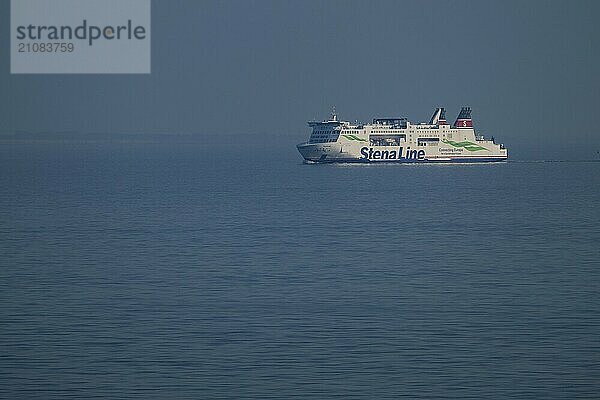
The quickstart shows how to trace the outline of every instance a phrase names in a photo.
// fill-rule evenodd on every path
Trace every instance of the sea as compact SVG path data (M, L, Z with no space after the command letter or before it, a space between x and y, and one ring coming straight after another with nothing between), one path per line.
M600 161L514 159L500 164L378 165L305 165L290 138L273 136L266 141L245 140L237 136L157 135L7 136L0 140L0 399L82 399L105 398L175 399L430 399L434 398L569 399L600 398Z

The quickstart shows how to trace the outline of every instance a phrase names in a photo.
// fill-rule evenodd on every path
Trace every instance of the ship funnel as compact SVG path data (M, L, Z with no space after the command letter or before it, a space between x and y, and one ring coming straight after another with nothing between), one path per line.
M430 120L429 124L431 125L435 125L439 124L440 125L446 125L445 108L439 107L435 109L435 111Z
M471 108L469 107L462 107L461 111L458 116L454 124L454 127L459 128L472 128L473 126L471 115Z

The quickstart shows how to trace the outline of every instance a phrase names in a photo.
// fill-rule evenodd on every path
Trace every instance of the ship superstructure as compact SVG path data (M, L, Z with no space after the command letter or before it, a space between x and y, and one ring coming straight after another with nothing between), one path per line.
M311 121L307 124L313 129L308 141L296 146L306 161L326 163L339 162L491 162L508 160L508 153L503 144L496 144L494 138L487 139L482 135L477 135L474 130L470 107L463 107L453 125L446 123L446 113L444 107L437 107L428 123L413 124L405 118L376 118L369 124L353 124L349 122L339 121L334 111L330 119L322 122Z

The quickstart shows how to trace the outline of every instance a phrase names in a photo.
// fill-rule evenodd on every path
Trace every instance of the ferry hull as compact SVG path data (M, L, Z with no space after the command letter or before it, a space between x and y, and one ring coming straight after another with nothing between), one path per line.
M428 155L424 150L420 159L418 151L414 158L402 156L403 148L398 148L391 159L388 151L387 158L377 159L368 158L366 150L362 154L358 151L350 149L345 152L343 146L337 143L333 143L325 145L319 144L303 143L297 145L297 149L307 163L368 163L372 164L377 163L481 163L502 162L507 161L508 157L507 153L495 155L460 155L452 156Z

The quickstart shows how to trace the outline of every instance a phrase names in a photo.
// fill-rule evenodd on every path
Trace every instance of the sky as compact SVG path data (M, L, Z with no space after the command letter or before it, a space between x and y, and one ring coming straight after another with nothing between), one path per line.
M594 121L600 105L599 1L227 1L159 0L152 1L152 73L148 75L10 75L10 1L0 0L0 132L151 133L180 133L200 135L245 135L250 138L276 134L293 144L308 138L307 120L327 118L334 105L341 120L368 121L375 117L406 117L415 122L428 120L435 106L445 106L451 123L462 105L472 106L475 128L503 143L522 159L593 159L600 148L600 130Z

